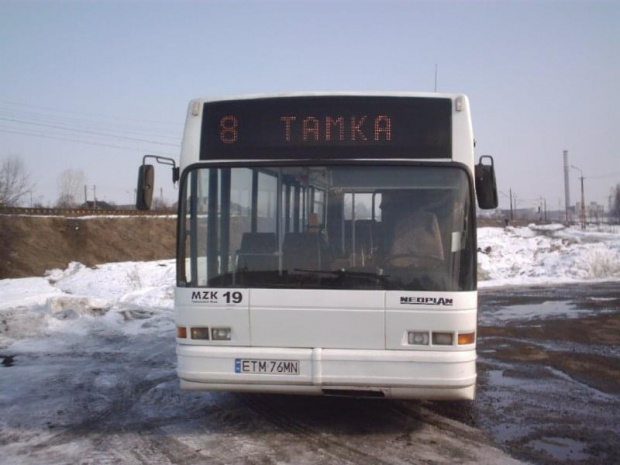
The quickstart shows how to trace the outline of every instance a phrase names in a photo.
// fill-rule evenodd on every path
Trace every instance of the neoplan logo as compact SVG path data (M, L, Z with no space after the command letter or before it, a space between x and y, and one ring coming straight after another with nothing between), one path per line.
M400 297L400 305L423 305L446 306L453 306L453 299L449 298L435 297Z

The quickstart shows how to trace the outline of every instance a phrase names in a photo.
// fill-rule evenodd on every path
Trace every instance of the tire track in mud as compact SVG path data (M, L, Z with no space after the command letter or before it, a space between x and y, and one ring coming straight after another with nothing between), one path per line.
M297 439L302 439L310 445L315 447L317 452L325 456L328 461L324 463L342 463L378 465L386 465L401 462L386 461L378 457L371 455L337 440L326 437L324 433L318 432L293 417L280 413L257 395L247 394L238 394L238 396L246 406L281 430L283 433L292 435Z
M98 436L104 434L113 433L126 418L127 414L140 400L142 396L158 384L175 379L175 374L161 378L140 382L136 384L130 383L124 383L120 389L116 389L112 394L113 398L105 408L90 414L83 420L77 423L59 427L62 431L41 443L31 446L32 450L37 450L64 444L85 434ZM89 405L93 402L92 398L81 399L81 404L85 410L89 410ZM109 421L114 416L119 416L120 418Z
M459 463L471 464L486 463L518 463L492 444L483 432L457 419L450 418L432 410L435 405L416 401L407 402L382 399L314 398L316 402L300 409L304 402L282 401L278 398L264 398L259 395L243 394L239 397L251 409L278 428L317 448L318 452L327 457L327 463L401 464L406 463L422 464ZM446 408L461 408L461 415L466 417L470 413L466 406L452 404ZM289 414L286 406L291 406L294 410Z
M150 391L160 385L178 380L173 368L162 362L169 359L166 348L156 347L136 353L133 342L126 337L105 335L68 348L55 362L61 369L45 381L75 394L72 403L67 405L64 421L51 423L33 422L31 426L37 433L29 443L24 443L22 455L28 455L29 463L60 464L72 463L87 464L126 464L205 463L206 456L166 433L162 428L177 420L166 418L148 418L136 409ZM209 463L222 464L228 461L209 459Z
M448 417L455 416L454 412L448 412L452 409L459 410L472 408L470 404L464 406L458 402L443 402L436 404L424 405L416 400L415 411L404 400L388 407L391 412L406 419L411 419L429 426L436 432L436 439L432 440L437 449L442 449L446 456L451 455L460 463L481 463L481 456L477 453L481 446L489 447L489 453L502 455L504 454L486 439L481 431L461 420ZM464 413L469 416L469 420L473 422L470 410ZM458 445L450 437L458 437ZM463 416L463 411L456 414Z
M70 359L85 366L90 364L84 360L93 360L93 366L81 372L77 379L70 374L63 372L53 375L51 379L55 383L66 383L66 388L79 393L75 402L78 407L73 417L76 421L65 425L54 425L58 432L46 432L43 439L28 447L29 452L36 455L43 451L82 439L86 439L94 444L103 444L110 435L115 433L131 420L131 411L141 400L143 396L157 385L177 379L173 370L150 379L145 379L149 369L160 367L161 351L156 351L140 361L139 369L130 370L125 368L126 356L122 356L130 345L124 337L116 337L113 342L117 344L115 352L97 351L102 347L109 346L109 338L103 337L99 342L85 351L83 346L77 345L74 350L62 354L62 359ZM110 376L118 383L108 389L97 389L96 381L101 374ZM106 458L104 453L98 460L91 463L105 463ZM118 463L118 456L114 453L111 459L114 463Z
M450 430L458 430L459 437L467 439L473 442L480 442L481 436L479 430L475 429L473 414L471 411L472 405L464 401L462 403L458 401L441 401L438 403L427 403L423 401L397 401L397 404L393 404L388 407L390 411L404 418L429 425L443 431ZM415 409L411 406L415 402Z
M88 457L80 461L80 465L123 464L151 465L170 464L198 465L206 463L218 465L227 463L223 461L213 461L209 458L174 438L167 435L158 428L140 425L144 427L137 431L123 431L122 434L115 433L100 435L92 451Z
M30 447L30 452L35 456L46 456L52 449L82 440L86 440L91 443L85 455L79 458L80 465L116 464L120 463L144 465L159 464L195 464L212 463L216 465L228 463L225 456L215 458L211 453L209 458L163 431L159 425L153 425L148 419L138 418L134 421L132 410L151 389L160 384L176 379L176 375L171 375L137 383L126 382L121 388L115 390L115 398L105 409L90 416L83 421L65 428L56 435ZM67 463L67 455L58 457L57 463ZM41 463L55 463L46 459Z

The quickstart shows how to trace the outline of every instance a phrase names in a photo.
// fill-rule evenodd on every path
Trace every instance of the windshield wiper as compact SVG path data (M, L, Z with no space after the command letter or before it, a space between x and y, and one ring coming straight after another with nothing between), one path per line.
M379 273L368 272L362 271L353 271L345 269L333 270L319 270L301 269L297 268L292 270L295 272L302 272L322 274L345 275L349 276L372 277L385 277L389 276Z
M393 284L388 279L389 275L382 274L383 269L378 272L355 271L343 269L335 270L322 270L300 269L293 269L293 272L316 274L331 275L337 278L360 278L366 280L378 281L382 284L386 285L387 288L392 288Z

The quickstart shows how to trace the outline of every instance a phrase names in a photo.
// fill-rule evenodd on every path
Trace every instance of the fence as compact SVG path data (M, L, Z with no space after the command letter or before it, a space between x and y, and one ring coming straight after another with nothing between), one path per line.
M149 216L176 215L176 210L151 210L147 211L133 210L119 210L115 209L111 210L74 208L75 209L53 208L32 208L10 207L0 207L0 215L13 215L36 216L61 216L70 217L93 216Z

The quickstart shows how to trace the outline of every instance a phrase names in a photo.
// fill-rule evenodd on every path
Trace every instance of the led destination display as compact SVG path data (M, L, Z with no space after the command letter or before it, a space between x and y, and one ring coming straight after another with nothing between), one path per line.
M431 159L451 157L452 101L445 98L408 98L356 96L316 96L208 102L204 104L200 159L301 159L317 157L326 158L408 158Z

